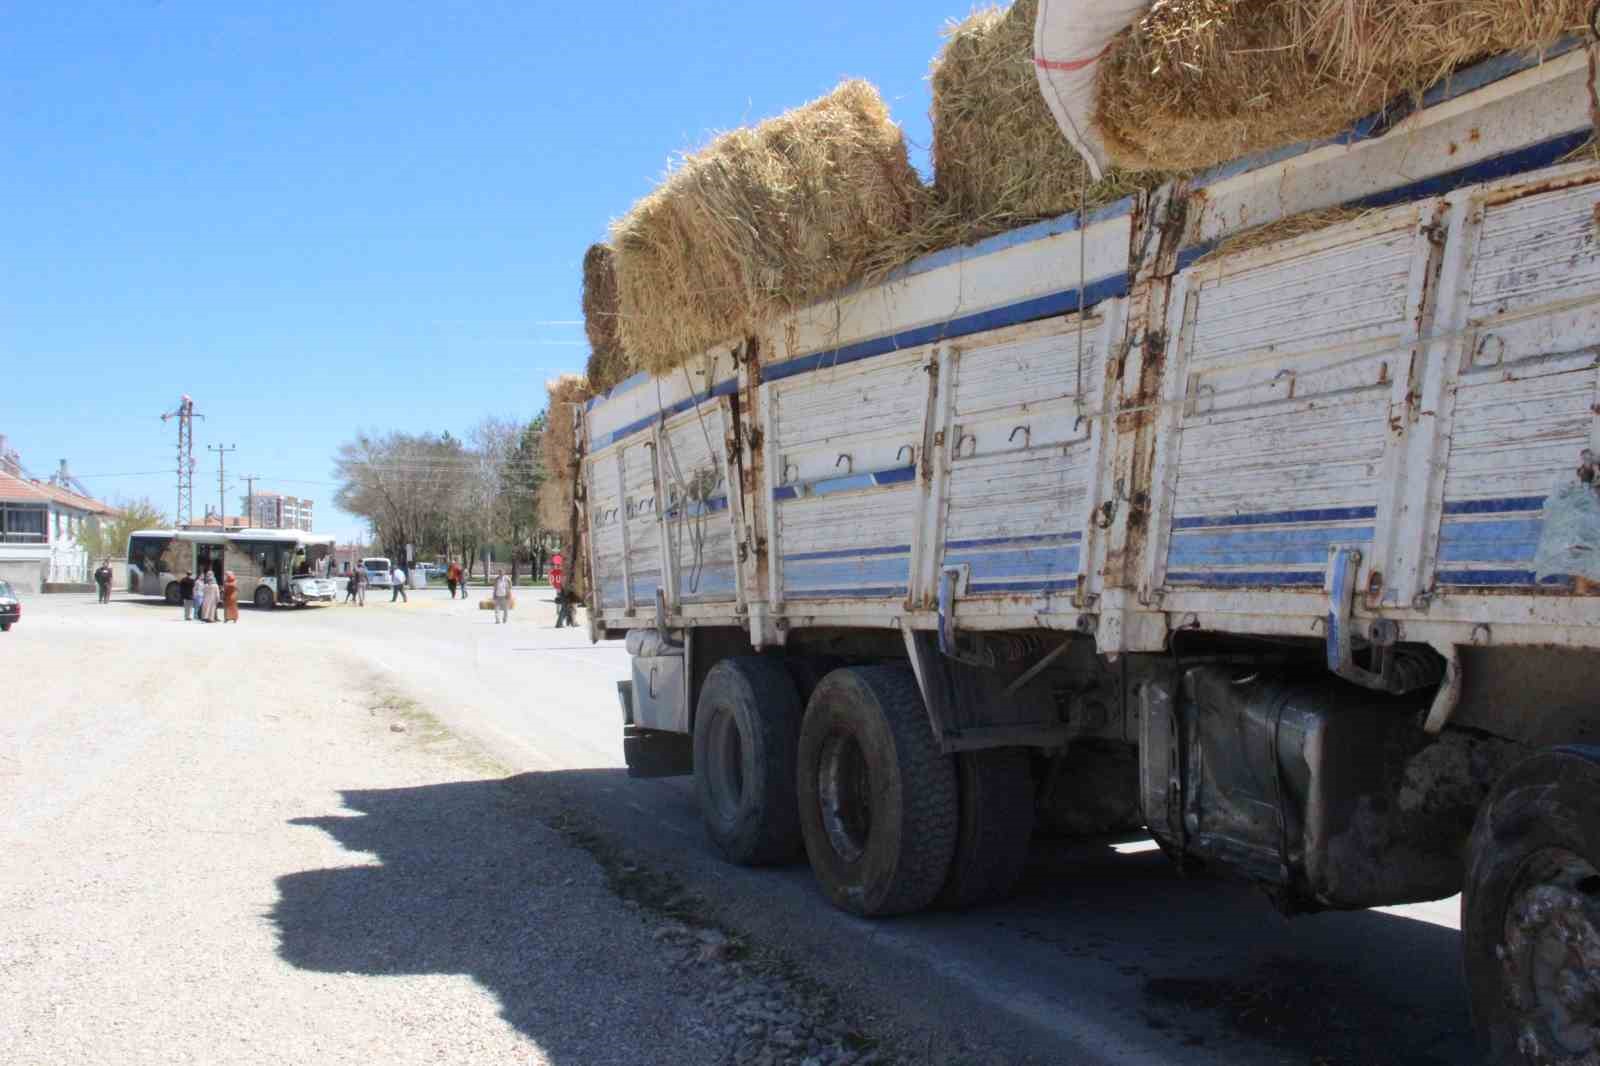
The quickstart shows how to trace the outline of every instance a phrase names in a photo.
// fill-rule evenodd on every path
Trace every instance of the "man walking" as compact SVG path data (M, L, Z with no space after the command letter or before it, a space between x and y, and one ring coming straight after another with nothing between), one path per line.
M391 603L397 600L408 602L408 597L406 591L406 586L408 575L404 568L397 565L391 570Z
M457 588L462 582L462 572L459 564L453 561L447 567L447 583L449 591L449 596L453 601L456 597Z
M105 559L94 573L94 578L98 591L98 603L105 604L110 603L110 590L113 576L109 563L109 559Z
M510 621L508 616L512 586L512 582L503 569L498 572L493 588L493 600L495 619L496 624Z
M364 566L356 565L353 571L355 584L357 605L364 607L366 600L366 592L368 584L368 576Z

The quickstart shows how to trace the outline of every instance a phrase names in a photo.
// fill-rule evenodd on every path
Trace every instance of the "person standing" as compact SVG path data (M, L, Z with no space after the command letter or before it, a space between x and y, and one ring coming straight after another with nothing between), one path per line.
M97 586L98 596L98 603L105 604L110 603L110 591L112 579L112 571L109 564L109 559L105 559L94 573L94 579Z
M408 577L406 570L400 566L395 566L391 572L391 603L397 600L408 602L408 598L406 590L406 584Z
M512 587L511 581L504 570L499 570L492 590L495 620L496 624L510 621L508 616Z
M194 577L190 571L184 571L178 585L180 599L183 610L183 621L189 621L196 617L194 600L195 596L196 582Z
M232 622L237 623L239 618L238 603L238 585L235 575L230 571L225 574L221 594L224 617L224 622Z
M574 616L574 606L578 598L569 590L562 588L556 593L555 601L558 607L555 628L570 627L576 627Z
M218 594L218 587L212 572L208 569L202 573L197 588L197 606L199 618L202 622L209 623L215 621L215 613Z
M364 607L366 600L366 594L368 582L368 577L365 567L358 565L353 569L353 578L355 585L356 605Z

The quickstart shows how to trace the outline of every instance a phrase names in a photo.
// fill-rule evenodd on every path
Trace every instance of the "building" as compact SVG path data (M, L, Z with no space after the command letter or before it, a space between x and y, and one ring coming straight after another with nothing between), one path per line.
M0 467L0 577L24 592L40 592L44 583L83 583L89 581L93 565L79 539L82 533L117 514L116 510L87 496L55 484L21 476L8 466Z
M219 516L213 511L208 510L202 520L185 524L181 528L187 530L213 530L226 529L230 530L246 528L252 525L244 516L227 516L225 523L219 520Z
M240 504L241 513L250 515L249 525L255 528L276 529L293 529L309 532L314 530L314 504L312 500L270 492L258 492L251 496L241 497Z

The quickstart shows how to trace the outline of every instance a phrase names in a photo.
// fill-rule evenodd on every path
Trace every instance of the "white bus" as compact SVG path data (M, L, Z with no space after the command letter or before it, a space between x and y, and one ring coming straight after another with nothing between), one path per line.
M242 528L231 530L148 530L131 533L128 546L128 591L134 595L161 596L174 605L180 602L179 582L185 570L197 576L209 569L220 582L225 571L235 573L241 600L264 610L279 605L303 606L312 602L333 603L336 598L336 584L328 574L335 537L292 530Z

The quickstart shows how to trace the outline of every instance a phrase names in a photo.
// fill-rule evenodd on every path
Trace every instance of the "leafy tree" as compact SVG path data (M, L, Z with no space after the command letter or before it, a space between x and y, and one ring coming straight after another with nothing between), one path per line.
M117 514L88 521L78 536L78 541L87 552L92 564L102 559L126 560L129 535L138 530L168 528L171 520L146 497L134 501L121 504Z

